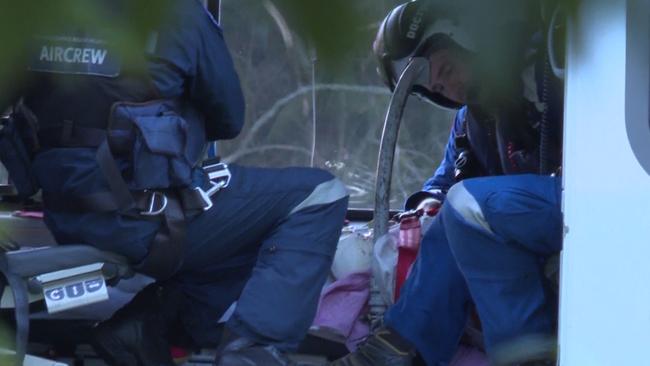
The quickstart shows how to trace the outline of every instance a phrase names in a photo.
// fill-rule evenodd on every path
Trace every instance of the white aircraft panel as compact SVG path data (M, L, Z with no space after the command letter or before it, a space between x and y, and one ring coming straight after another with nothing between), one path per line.
M623 0L593 0L581 2L577 23L570 25L567 64L565 126L564 179L564 203L565 223L568 228L562 257L560 307L560 366L585 366L650 365L650 358L647 353L650 342L650 178L633 152L626 127L626 99L636 98L627 108L645 108L644 118L637 113L631 131L648 131L648 97L638 94L626 93L626 27L629 14L626 10L627 2ZM649 85L646 61L644 72L630 68L628 72L636 72L631 79ZM650 39L646 31L644 46L647 50Z

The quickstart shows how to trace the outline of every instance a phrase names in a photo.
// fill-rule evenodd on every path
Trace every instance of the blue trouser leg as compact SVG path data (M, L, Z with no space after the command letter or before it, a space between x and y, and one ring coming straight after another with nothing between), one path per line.
M533 175L516 175L473 179L466 180L452 187L447 196L447 209L442 212L451 248L461 271L465 277L482 322L485 340L489 352L499 345L524 336L553 334L555 327L555 297L548 291L542 269L545 258L561 250L562 226L562 217L559 204L559 188L557 178Z
M233 177L229 186L213 197L214 207L191 221L188 226L188 250L178 281L185 284L184 289L192 304L203 304L205 308L214 309L216 313L200 312L205 318L186 322L203 322L215 326L221 314L232 301L238 300L236 310L228 325L235 332L261 342L274 344L286 348L295 347L304 336L314 317L321 288L327 277L347 208L347 194L342 183L325 171L306 168L271 169L248 168L231 165Z
M230 306L237 300L250 276L257 258L257 253L248 253L244 252L224 260L219 261L209 267L195 272L185 273L177 280L186 294L186 300L183 305L182 313L180 317L185 328L197 345L204 347L216 347L221 339L221 332L216 331L217 322Z
M414 344L428 365L448 365L456 350L467 320L467 312L470 301L468 289L448 245L444 216L439 214L433 221L422 241L419 253L411 274L403 286L399 300L386 314L384 318L385 324L397 331L401 336ZM446 203L441 210L446 210Z

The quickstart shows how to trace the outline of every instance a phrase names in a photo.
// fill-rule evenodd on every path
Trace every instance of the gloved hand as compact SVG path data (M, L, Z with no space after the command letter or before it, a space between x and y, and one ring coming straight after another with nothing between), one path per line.
M423 199L418 205L416 209L417 210L422 210L426 215L430 216L434 216L439 210L441 205L441 201L437 199L430 197Z

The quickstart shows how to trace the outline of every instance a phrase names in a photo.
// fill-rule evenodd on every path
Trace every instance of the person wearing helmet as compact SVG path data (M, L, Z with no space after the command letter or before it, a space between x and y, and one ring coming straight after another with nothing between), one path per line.
M437 17L431 2L415 0L401 5L390 12L381 25L373 47L379 61L379 73L390 88L394 89L402 72L412 57L429 58L429 78L413 88L413 93L441 107L458 109L441 164L422 189L406 199L405 209L442 205L421 243L419 255L397 301L385 314L383 322L356 351L331 364L335 366L390 365L412 365L418 352L427 365L448 365L454 356L468 320L468 315L474 303L482 323L485 347L493 365L544 365L554 357L555 301L541 273L541 267L547 258L561 250L562 226L559 179L550 175L561 162L561 87L557 81L540 83L544 62L544 53L534 46L523 51L525 58L516 78L503 76L506 82L521 78L515 93L492 98L479 62L484 59L479 46L466 35L458 18ZM540 144L541 125L552 123L551 143L542 157ZM540 159L548 159L547 170L540 173ZM556 100L544 100L543 94L552 95ZM531 45L536 46L537 41L533 33ZM527 344L524 354L518 344Z
M133 37L134 48L121 48L114 35L124 42L124 27L133 23L132 10L143 2L95 0L83 3L103 15L101 24L85 24L77 15L33 22L39 31L26 48L25 80L11 120L19 125L34 177L42 192L46 224L59 244L84 244L123 256L135 270L158 280L113 317L97 326L93 343L111 365L172 365L169 339L185 331L194 345L206 347L219 343L218 319L235 303L215 363L219 365L290 365L286 352L296 348L313 320L322 286L326 280L346 213L348 194L342 182L324 170L308 168L266 169L203 161L208 141L234 138L240 133L244 120L244 101L240 83L220 27L199 1L155 1L155 6L164 9L161 21ZM65 5L67 14L79 14L74 2ZM33 194L27 186L17 190Z

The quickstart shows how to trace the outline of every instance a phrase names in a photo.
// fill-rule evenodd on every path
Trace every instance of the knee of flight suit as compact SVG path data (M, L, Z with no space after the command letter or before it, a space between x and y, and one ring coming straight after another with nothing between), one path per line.
M316 183L313 189L307 197L296 205L291 211L289 215L293 215L305 210L321 206L330 206L347 207L347 201L348 193L345 184L339 179L330 173L320 169L309 169L310 173Z
M499 248L493 248L486 244L486 239L489 243L496 237L481 207L462 182L455 185L449 190L444 204L439 215L444 224L448 239L450 249L459 266L466 270L470 267L476 269L489 269L494 268L487 262L492 262L492 253Z
M493 235L509 242L515 242L535 252L542 254L551 254L561 249L562 224L562 215L556 199L554 189L545 190L543 185L536 187L521 187L521 184L501 186L497 184L499 179L479 178L456 184L448 193L447 200L460 218L473 227L479 228L489 235ZM472 187L481 184L482 189L478 199L472 193ZM528 176L521 179L529 179ZM531 185L536 182L532 180Z
M477 229L482 230L488 233L494 233L487 219L482 207L472 194L468 190L463 182L460 182L451 187L447 194L445 204L443 208L444 211L454 211L454 215L445 215L445 222L453 222L460 221L461 224L474 226Z
M487 198L483 204L485 215L495 234L509 241L514 241L538 254L549 255L561 250L561 246L563 231L563 220L559 205L554 202L554 197L547 197L529 192L512 189L503 189L494 192Z

